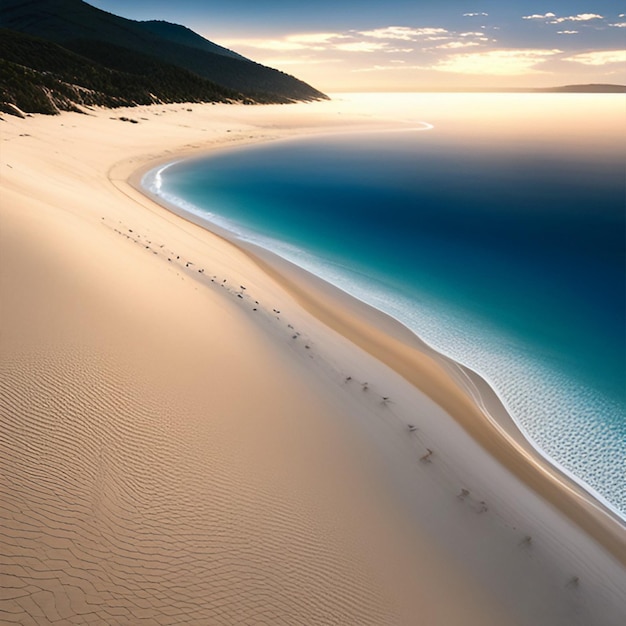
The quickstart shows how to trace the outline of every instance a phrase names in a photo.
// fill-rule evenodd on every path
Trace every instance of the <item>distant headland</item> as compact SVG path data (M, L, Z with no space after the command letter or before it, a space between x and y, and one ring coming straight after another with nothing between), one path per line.
M508 88L498 87L476 88L465 87L451 88L426 88L412 90L417 92L456 93L626 93L626 85L612 84L575 84L569 85L539 88L525 87L516 87Z
M612 84L575 84L570 85L542 88L520 89L506 89L498 91L511 92L523 92L546 93L626 93L626 85Z

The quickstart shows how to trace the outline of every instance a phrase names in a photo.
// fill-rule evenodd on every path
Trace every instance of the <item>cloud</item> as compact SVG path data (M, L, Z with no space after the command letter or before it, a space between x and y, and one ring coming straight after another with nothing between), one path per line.
M264 60L264 62L273 67L278 67L292 65L325 65L331 63L341 63L343 59L339 59L317 58L319 59L297 56L293 56L291 57L277 57Z
M294 51L320 49L312 46L294 42L287 39L282 40L274 39L230 39L223 41L223 45L233 48L252 48L265 50L282 51Z
M607 50L605 51L597 51L579 54L566 58L565 60L592 66L600 66L615 63L622 63L626 62L626 50Z
M324 44L336 39L342 39L346 38L346 35L339 33L306 33L302 34L289 35L286 39L292 42L306 44Z
M436 46L437 49L456 49L476 46L481 45L477 42L467 41L454 41Z
M353 42L334 44L333 49L348 52L373 52L387 49L387 44L385 43L361 41L357 41ZM394 48L393 52L398 52ZM408 49L410 52L412 49Z
M554 18L557 16L553 13L547 13L542 15L540 14L535 14L527 16L523 16L523 19L526 20L543 19Z
M577 34L580 32L576 30L565 30L563 31L557 31L557 34L565 34L563 35Z
M551 57L562 52L558 50L532 49L503 49L481 52L456 54L440 61L432 67L433 70L466 74L501 75L520 75L537 73L541 71L536 67Z
M420 65L410 65L402 64L396 61L392 61L391 63L396 63L393 65L375 65L370 67L358 68L352 70L353 73L366 73L388 71L395 71L402 70L400 71L415 70L427 70L430 68Z
M413 28L402 26L390 26L367 31L362 31L358 34L371 38L410 41L415 41L421 38L428 37L447 35L448 31L443 28Z
M228 41L224 44L233 47L239 46L280 52L297 51L320 51L337 50L345 52L373 52L387 49L388 44L381 42L364 41L356 39L352 35L345 33L335 33L325 32L323 33L308 33L288 35L281 39L234 39Z
M488 16L488 13L484 12L475 12L471 13L464 13L463 16L466 17L484 16Z
M388 26L360 32L354 30L339 32L297 33L274 38L234 39L223 41L223 45L233 48L245 48L282 53L292 52L296 55L305 55L309 53L368 53L389 54L400 53L404 54L414 52L417 47L423 48L427 43L452 40L452 34L444 28L434 27ZM409 42L418 42L416 47L405 45ZM474 33L473 35L483 35L483 33Z
M312 33L295 33L276 38L234 39L221 42L228 47L264 51L271 51L279 53L291 53L303 57L310 54L339 52L340 53L375 53L387 55L397 53L405 54L422 50L452 50L473 47L493 40L486 36L485 31L465 32L458 33L441 27L416 27L392 25L365 31L316 32Z
M240 46L266 50L283 51L296 51L313 50L320 51L333 47L333 40L346 40L346 35L342 33L327 33L311 33L295 34L289 35L281 39L236 39L228 40L225 44L232 47Z
M556 24L565 22L570 21L589 21L599 19L604 19L603 16L596 14L587 13L583 14L579 14L574 16L563 17L559 17L554 19L549 22L552 24Z
M626 28L626 22L623 22L619 23L612 23L608 25L612 27L622 28Z
M583 22L600 19L605 19L601 15L589 13L578 14L573 16L557 17L552 11L544 14L534 14L522 17L525 20L543 20L551 24L559 24L565 22Z

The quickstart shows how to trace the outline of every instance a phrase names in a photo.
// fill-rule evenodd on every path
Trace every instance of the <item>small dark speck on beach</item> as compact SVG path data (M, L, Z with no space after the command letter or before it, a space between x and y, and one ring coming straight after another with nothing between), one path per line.
M420 456L420 461L427 463L429 463L431 462L430 458L433 454L433 452L431 449L427 448L427 453L421 457Z

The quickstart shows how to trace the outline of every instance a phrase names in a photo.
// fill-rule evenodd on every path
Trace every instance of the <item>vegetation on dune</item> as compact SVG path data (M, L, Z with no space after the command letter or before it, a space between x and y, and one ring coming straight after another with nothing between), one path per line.
M15 107L24 112L53 114L59 111L78 110L82 107L100 106L115 107L157 103L182 102L245 101L244 96L232 90L218 86L187 71L161 63L149 57L104 44L74 42L78 51L82 47L90 49L103 47L113 66L130 68L132 72L103 66L90 59L50 42L0 28L0 100L3 112L16 114Z

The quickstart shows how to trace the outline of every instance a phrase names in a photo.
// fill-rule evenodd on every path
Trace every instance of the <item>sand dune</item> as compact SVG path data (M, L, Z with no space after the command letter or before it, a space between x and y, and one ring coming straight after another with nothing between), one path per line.
M1 121L0 297L0 622L23 624L423 624L447 626L474 624L623 624L626 602L626 574L619 550L625 536L612 528L616 549L606 548L495 460L446 412L395 371L308 312L288 286L241 249L158 206L126 182L133 171L175 155L298 133L354 129L374 122L341 110L341 104L323 103L300 107L169 106Z

